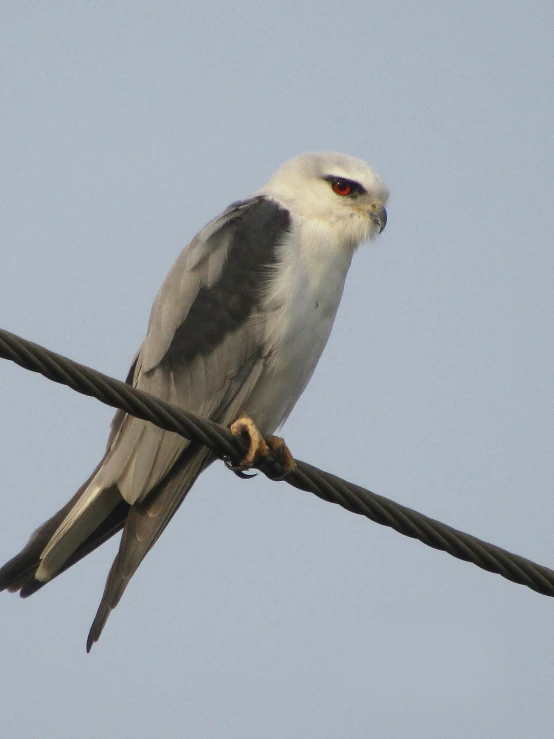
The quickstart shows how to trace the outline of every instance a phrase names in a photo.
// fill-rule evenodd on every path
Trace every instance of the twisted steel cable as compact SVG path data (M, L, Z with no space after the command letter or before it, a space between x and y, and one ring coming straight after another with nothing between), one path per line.
M516 583L524 585L543 595L554 596L554 571L447 525L297 459L297 469L285 477L285 481L297 488L314 494L323 500L341 505L345 509L391 528L404 535L417 539L428 546L444 551L459 559L467 561ZM11 360L23 368L39 373L51 380L68 386L80 393L94 397L106 405L115 407L209 447L220 458L229 461L240 459L246 451L243 443L226 428L156 398L127 384L82 365L4 330L0 329L0 357ZM270 450L268 457L258 461L256 467L274 480L281 475L282 471L278 456Z

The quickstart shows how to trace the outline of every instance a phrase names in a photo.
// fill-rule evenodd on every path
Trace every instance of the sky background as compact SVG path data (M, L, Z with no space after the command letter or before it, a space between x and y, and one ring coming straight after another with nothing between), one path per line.
M388 227L377 243L361 248L355 258L333 334L313 379L283 430L293 454L422 512L546 565L554 565L553 427L554 307L554 4L543 2L298 2L35 2L2 4L0 131L0 326L122 379L144 334L152 301L169 267L189 238L226 205L260 187L283 161L305 150L338 150L370 161L391 189ZM2 593L0 641L0 732L3 737L171 737L295 739L549 736L554 719L554 602L288 486L261 478L244 483L216 463L200 480L136 576L89 656L83 647L117 544L111 542L27 601ZM17 552L35 528L61 506L89 474L103 452L112 410L4 361L0 362L1 561Z

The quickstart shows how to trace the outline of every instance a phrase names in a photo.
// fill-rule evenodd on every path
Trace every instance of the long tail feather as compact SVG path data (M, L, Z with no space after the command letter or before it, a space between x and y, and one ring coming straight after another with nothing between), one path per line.
M87 641L87 653L99 638L110 613L117 605L132 576L142 561L164 530L184 499L200 473L214 460L211 452L204 447L191 445L183 453L171 471L145 501L131 506L124 527L119 550L110 570L101 602L89 633Z

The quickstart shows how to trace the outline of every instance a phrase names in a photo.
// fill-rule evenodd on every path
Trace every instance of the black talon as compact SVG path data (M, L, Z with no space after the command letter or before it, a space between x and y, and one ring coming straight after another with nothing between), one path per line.
M249 479L258 475L255 471L250 474L246 473L240 465L234 465L232 461L229 457L224 457L223 461L226 467L233 472L242 479Z

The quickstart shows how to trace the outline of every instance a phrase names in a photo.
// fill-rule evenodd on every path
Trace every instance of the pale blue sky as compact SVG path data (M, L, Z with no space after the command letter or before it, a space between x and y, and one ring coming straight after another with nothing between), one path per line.
M545 565L554 565L553 521L554 204L554 7L551 2L382 3L354 2L197 3L36 1L2 7L1 75L0 326L122 378L143 336L153 296L180 249L209 218L265 182L279 163L302 151L330 148L370 161L391 189L388 227L376 245L363 247L356 256L333 335L314 378L283 431L295 455ZM83 647L115 549L113 541L26 602L2 593L0 734L4 737L176 737L297 739L549 736L554 718L554 602L286 486L261 479L243 483L217 464L201 479L136 576L89 657ZM95 465L104 447L111 411L97 403L1 361L0 374L1 561L15 554L34 528L66 501Z

